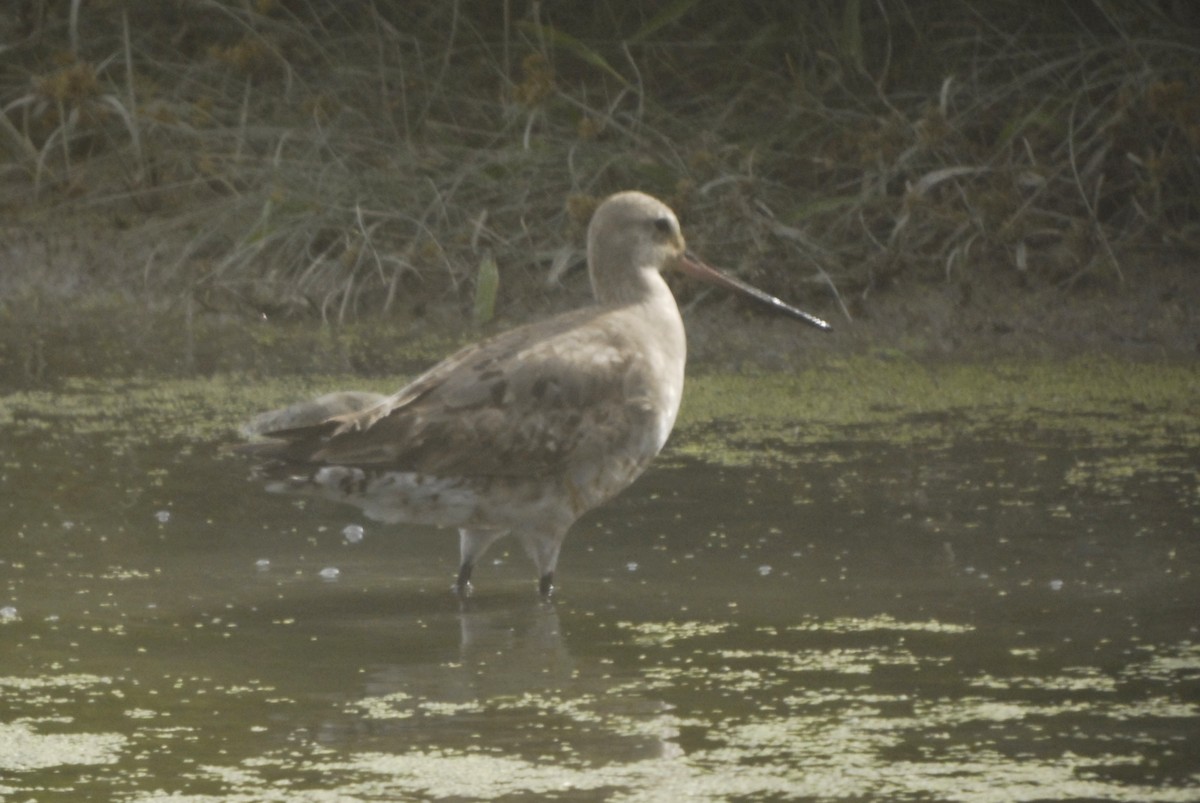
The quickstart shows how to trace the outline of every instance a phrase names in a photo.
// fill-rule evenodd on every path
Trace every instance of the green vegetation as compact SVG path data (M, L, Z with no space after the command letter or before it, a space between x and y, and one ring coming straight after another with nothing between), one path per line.
M0 206L19 224L3 232L8 264L0 284L0 315L17 315L41 298L117 292L203 312L313 316L340 321L367 313L418 314L431 301L489 318L496 288L474 291L478 271L499 267L499 307L539 302L551 282L581 260L582 230L598 197L633 186L660 195L680 211L698 249L736 272L768 271L771 286L851 308L896 279L969 281L981 271L1006 272L1050 283L1121 280L1123 255L1149 246L1200 247L1200 17L1191 3L1098 0L1076 3L958 1L729 3L712 0L554 4L499 0L340 3L333 0L176 0L152 3L21 0L0 15L6 48L0 55ZM68 255L41 244L68 231L82 244Z
M1113 446L1135 440L1141 447L1183 451L1200 445L1200 434L1195 427L1200 391L1200 375L1192 365L1170 365L1091 356L1047 361L1030 358L930 365L913 360L864 356L845 359L833 358L798 373L714 374L691 378L680 412L681 435L672 453L728 465L845 459L834 452L827 456L821 446L850 437L930 450L947 446L971 431L992 438L995 432L1082 431L1093 445Z
M1114 446L1135 440L1142 449L1190 450L1200 446L1200 434L1195 427L1200 375L1191 365L1150 364L1096 357L1048 361L1032 359L941 365L867 357L828 360L800 372L743 374L709 373L691 377L668 455L727 465L783 463L825 458L825 445L852 439L932 449L950 443L969 432L994 432L1083 431L1093 445ZM252 379L244 374L224 373L209 377L180 379L108 377L65 380L54 390L31 390L0 395L0 425L18 432L38 432L46 442L97 432L110 433L113 451L143 443L177 439L208 443L235 439L234 428L257 413L337 390L354 389L388 394L403 385L409 376L316 373ZM1110 466L1098 466L1096 472L1115 470Z

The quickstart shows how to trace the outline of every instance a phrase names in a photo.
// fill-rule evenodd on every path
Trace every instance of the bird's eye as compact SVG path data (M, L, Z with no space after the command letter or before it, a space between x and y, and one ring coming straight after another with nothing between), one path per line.
M658 232L664 234L671 234L673 231L673 227L669 218L665 217L659 217L653 221L653 225Z

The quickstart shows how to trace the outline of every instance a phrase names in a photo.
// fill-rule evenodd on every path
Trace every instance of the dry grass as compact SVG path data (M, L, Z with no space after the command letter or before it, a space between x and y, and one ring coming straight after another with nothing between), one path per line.
M469 307L478 273L499 265L501 305L532 296L581 260L581 233L597 197L630 186L657 193L680 210L696 247L716 262L790 295L824 299L849 311L892 281L962 281L996 270L1035 282L1125 281L1121 255L1149 245L1200 250L1200 25L1191 4L1182 2L898 2L726 3L704 0L651 4L607 0L585 6L490 0L414 3L259 0L175 0L159 3L24 0L0 14L7 50L0 52L0 140L8 157L0 178L0 201L29 225L84 219L122 226L143 257L102 272L127 292L194 301L213 309L320 315L329 320L447 300Z

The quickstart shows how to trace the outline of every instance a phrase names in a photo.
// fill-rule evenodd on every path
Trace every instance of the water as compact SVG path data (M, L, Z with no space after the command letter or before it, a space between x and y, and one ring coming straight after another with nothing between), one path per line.
M893 415L884 426L828 424L813 435L740 428L725 419L684 425L666 458L623 496L579 522L563 549L557 602L539 601L532 568L518 548L493 548L475 574L476 595L462 605L450 591L458 552L454 533L366 522L350 508L271 497L247 482L246 464L219 451L219 434L245 412L219 387L196 386L183 400L148 381L136 389L95 385L8 401L0 432L0 796L11 800L236 801L428 799L699 800L1200 800L1200 427L1186 398L1158 410L1131 398L1127 417L1072 402L1019 421L990 409ZM720 458L689 456L710 438L731 447Z

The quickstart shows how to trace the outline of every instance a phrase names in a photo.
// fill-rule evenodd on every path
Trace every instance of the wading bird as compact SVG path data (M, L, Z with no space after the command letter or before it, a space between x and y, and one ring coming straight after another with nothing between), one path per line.
M678 307L661 272L673 269L741 294L825 331L831 327L825 322L704 264L687 251L676 215L664 203L639 192L621 192L606 199L595 211L587 235L588 268L596 304L502 333L458 351L390 396L353 392L337 393L257 417L244 431L266 439L238 447L263 460L269 490L308 494L359 506L369 517L387 522L425 523L459 528L461 556L455 589L468 595L473 568L490 544L511 532L536 565L540 594L551 596L560 549L570 527L585 512L605 502L632 483L661 450L675 422L683 388L686 353L685 333Z

